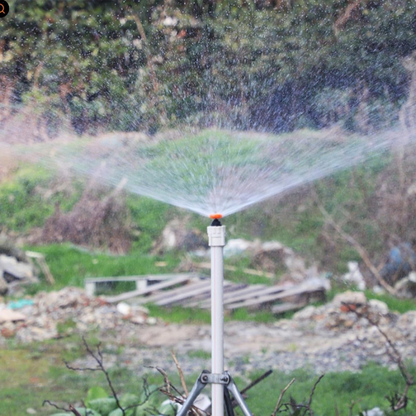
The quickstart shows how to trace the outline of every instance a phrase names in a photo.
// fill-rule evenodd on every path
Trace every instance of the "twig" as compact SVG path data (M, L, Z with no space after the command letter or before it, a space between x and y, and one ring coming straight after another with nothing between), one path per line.
M308 404L306 405L307 409L308 410L310 415L313 416L313 412L311 408L312 400L317 386L324 376L326 374L321 374L315 383L311 391L309 398ZM305 412L306 414L306 411Z
M388 284L381 276L378 269L374 265L371 260L366 250L360 245L356 239L347 233L337 224L329 213L325 209L319 201L315 193L316 198L315 198L319 209L328 223L330 223L334 229L338 232L338 234L353 246L361 257L365 264L375 277L381 286L389 293L394 296L397 296L395 289Z
M410 388L414 383L414 378L408 371L403 361L403 357L385 331L382 330L377 322L376 322L367 314L363 314L353 309L347 304L343 302L343 303L350 311L355 313L358 317L367 319L368 322L375 327L384 338L394 354L387 348L387 353L391 358L398 366L400 372L406 384L403 392L395 403L395 398L391 398L391 406L393 411L397 411L407 407L407 398L408 392Z
M243 394L263 380L267 377L272 374L273 370L269 370L256 379L243 389L242 389L240 393Z
M183 372L179 363L173 350L172 349L171 354L177 368L180 378L182 387L184 391L186 396L190 395L189 394L185 381Z
M295 381L295 379L294 377L284 389L282 389L277 402L274 410L271 416L276 416L276 415L278 411L281 406L281 402L285 393Z
M48 404L53 407L59 410L61 410L67 412L71 412L76 416L83 416L71 405L69 405L68 409L61 407L57 405L49 400L44 400L43 404L42 405Z
M348 406L349 410L349 416L352 416L353 409L355 405L361 401L361 399L356 401L352 400L350 405Z

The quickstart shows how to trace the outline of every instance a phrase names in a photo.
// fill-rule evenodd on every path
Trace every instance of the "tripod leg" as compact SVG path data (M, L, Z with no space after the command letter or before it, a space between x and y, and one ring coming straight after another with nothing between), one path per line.
M227 384L227 389L232 393L234 398L243 412L244 416L253 416L250 410L245 402L234 381L230 375L230 381L228 385Z
M224 389L224 399L226 414L226 416L235 416L234 412L230 395L228 389Z
M201 376L199 376L183 405L177 414L177 416L186 416L188 412L191 408L192 407L194 402L200 393L204 388L207 384L202 383L200 379L201 379ZM201 375L204 374L203 372Z

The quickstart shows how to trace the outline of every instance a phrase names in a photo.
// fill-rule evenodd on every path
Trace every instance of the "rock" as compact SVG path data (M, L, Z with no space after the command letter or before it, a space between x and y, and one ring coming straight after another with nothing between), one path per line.
M0 334L5 338L13 338L16 334L16 332L14 326L9 324L10 325L3 325L0 330Z
M347 263L349 271L348 273L347 273L342 277L345 282L348 282L356 285L358 289L362 291L366 289L366 284L364 280L364 278L360 271L358 262L351 261Z
M117 304L117 311L124 316L128 316L131 315L132 311L132 309L130 305L124 302L121 302Z
M253 242L247 240L241 239L229 239L224 249L224 257L230 257L247 253L249 251L253 252L254 250L259 248L261 242L257 241Z
M34 270L32 265L28 263L19 262L16 258L0 254L0 269L3 273L3 277L4 277L6 281L10 282L14 280L27 280L33 282L37 280L34 274Z
M138 316L134 316L130 318L130 322L135 323L133 324L141 325L146 323L146 318L144 316L140 316L140 315Z
M336 307L340 307L343 312L347 312L349 305L354 311L358 307L366 306L367 300L365 294L361 292L346 291L346 292L336 295L332 303ZM348 305L346 307L343 305Z
M364 412L362 413L366 416L383 416L384 414L384 412L378 407L376 407L372 409Z
M3 277L1 271L0 272L0 295L4 295L7 294L8 290L8 285L6 281Z
M26 320L26 316L24 314L8 309L4 309L0 310L0 324L7 322L11 322L22 321Z
M308 320L312 319L312 318L315 313L317 308L311 305L312 306L308 306L303 309L299 311L294 314L293 319L298 320Z
M153 325L157 324L157 319L154 317L149 317L147 320L147 322L149 325Z
M37 413L35 409L31 408L27 408L29 409L26 409L26 413L31 414L35 414Z
M190 251L200 248L207 248L207 241L205 236L198 229L188 229L185 224L187 224L185 220L174 219L168 223L162 232L161 236L155 244L153 251L154 254L158 254L175 249L183 249Z
M398 295L399 296L405 298L412 298L416 297L416 274L415 272L411 272L408 276L400 280L396 283L394 287Z
M383 315L387 315L389 313L389 309L386 303L379 300L373 299L372 299L368 301L369 311L371 313Z

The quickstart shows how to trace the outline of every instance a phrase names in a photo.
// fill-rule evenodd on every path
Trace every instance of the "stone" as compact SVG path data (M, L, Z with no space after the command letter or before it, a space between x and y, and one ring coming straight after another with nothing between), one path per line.
M375 407L374 409L368 410L362 413L366 416L384 416L384 412L378 407Z
M346 292L336 295L332 303L335 307L340 307L343 305L352 305L356 307L359 306L363 306L367 304L367 300L365 294L361 292L346 291Z
M5 295L8 291L8 285L6 281L3 277L2 275L2 271L0 269L0 295Z
M124 302L121 302L117 304L117 311L124 316L128 316L131 315L132 311L132 309L130 305Z
M386 315L389 313L389 309L386 303L379 300L373 299L372 299L368 301L369 311L369 312L377 314Z
M37 414L36 410L32 408L28 408L27 410L26 408L26 413L31 414Z
M298 320L308 320L312 319L312 318L316 312L317 308L311 305L310 305L297 312L294 314L293 319Z
M135 323L133 324L141 325L145 323L146 323L146 318L144 316L138 315L140 316L132 316L134 317L130 318L130 322Z
M35 281L36 279L34 274L34 270L32 265L28 263L19 262L15 257L11 257L0 253L0 268L3 272L3 278L6 274L14 278L11 280L24 280Z
M26 320L26 316L24 314L5 308L7 309L4 309L0 310L0 324L7 322L11 322L22 321Z

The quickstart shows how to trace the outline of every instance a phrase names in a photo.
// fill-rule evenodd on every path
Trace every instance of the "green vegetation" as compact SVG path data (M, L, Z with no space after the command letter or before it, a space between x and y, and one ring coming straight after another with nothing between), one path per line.
M385 396L391 396L403 390L404 382L398 371L392 371L374 364L369 364L358 373L344 372L326 374L316 388L312 406L314 414L321 416L332 416L336 414L343 416L351 414L349 408L354 400L355 404L353 414L359 414L363 411L378 407L389 412L389 403ZM276 372L250 391L247 402L253 412L260 415L270 414L273 405L277 400L281 390L295 377L295 382L287 392L282 403L289 403L292 397L297 404L307 404L311 390L318 377L306 369L300 369L290 374ZM403 415L412 415L416 410L416 404L411 399L406 410L399 411ZM411 367L411 374L416 375L416 367ZM255 374L259 376L260 372Z
M22 416L27 408L34 408L41 416L57 413L56 409L42 405L43 400L48 399L61 405L69 403L79 404L85 398L87 390L93 386L104 395L108 396L110 392L102 374L95 372L74 372L66 369L60 359L72 360L84 354L80 341L72 337L29 346L18 346L11 343L9 347L0 351L0 414ZM353 414L376 407L389 411L389 403L385 397L401 391L404 387L404 383L399 372L386 369L374 364L370 364L357 373L346 372L326 374L317 387L313 400L314 414L321 416L331 416L335 414L347 416L352 402L356 402ZM281 390L295 377L296 381L286 393L283 402L287 404L292 398L296 403L301 404L307 402L312 387L318 376L312 373L311 369L300 369L288 374L277 371L248 392L247 402L254 414L271 414ZM109 372L119 396L130 394L140 397L143 392L143 379L125 367L113 367ZM149 384L163 385L163 378L155 372L146 371L144 374ZM401 416L415 414L416 404L410 399L407 409L400 412ZM188 355L197 358L208 359L207 354L202 351L193 351ZM160 405L164 399L164 395L154 394L154 405ZM186 374L188 388L193 384L196 374ZM180 386L178 374L170 374L169 377L176 386ZM262 373L261 369L249 376L253 380ZM237 384L241 389L245 386L244 382L237 380ZM409 366L411 373L416 376L416 368Z
M257 127L281 131L304 127L320 127L341 121L347 128L368 131L395 123L400 105L407 93L407 74L400 60L416 49L415 8L413 0L401 0L386 2L366 0L352 5L346 0L276 1L258 1L222 0L195 2L152 0L141 1L79 0L73 2L10 0L10 13L3 23L0 72L7 87L6 95L11 97L5 107L24 104L20 119L38 126L29 134L54 136L62 125L78 132L95 132L103 130L146 130L153 132L162 127L193 123L205 125L215 122L244 129Z

